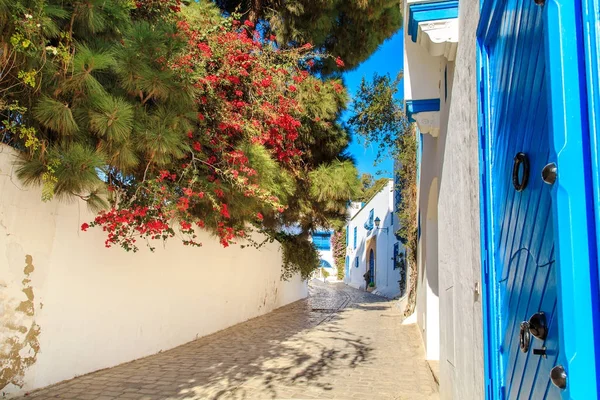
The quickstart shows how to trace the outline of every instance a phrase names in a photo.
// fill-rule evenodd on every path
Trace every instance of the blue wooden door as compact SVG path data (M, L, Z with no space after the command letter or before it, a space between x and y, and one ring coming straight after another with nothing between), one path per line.
M586 176L586 148L582 138L580 104L577 45L577 10L569 1L549 0L540 6L532 0L484 0L478 34L480 74L479 79L482 182L482 244L485 293L484 302L488 399L548 399L571 398L596 399L595 319L593 310L596 306L597 286L593 286L590 272L590 259L596 248L588 244L589 222L588 183L582 177ZM547 332L539 338L532 334L532 317L538 315L545 321ZM550 377L561 368L565 371L568 384L560 389ZM552 171L551 165L558 166L558 179L551 173L542 180L542 171ZM574 89L570 91L565 83L567 75Z
M560 398L560 392L549 380L550 371L555 366L559 349L556 303L557 297L551 188L538 179L543 168L549 161L548 112L544 49L544 41L531 39L542 37L542 11L533 1L506 1L499 34L489 43L488 52L491 83L489 100L495 112L490 113L491 173L494 240L494 259L497 270L496 283L499 287L499 306L501 341L500 352L504 394L507 399L524 399ZM544 312L549 329L546 341L532 339L528 349L521 349L521 324L537 312ZM520 158L521 162L516 171L520 183L528 182L521 192L513 184L513 171ZM545 348L548 356L534 355L533 350ZM525 164L529 164L529 176L525 176Z

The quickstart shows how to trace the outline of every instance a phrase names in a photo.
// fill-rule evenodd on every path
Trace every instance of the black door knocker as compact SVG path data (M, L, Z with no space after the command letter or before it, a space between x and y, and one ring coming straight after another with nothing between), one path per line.
M527 321L523 321L520 325L519 340L519 345L520 349L523 353L527 353L529 349L531 337L530 338L529 324Z
M516 191L520 192L524 190L528 183L529 175L529 169L530 169L528 157L525 153L519 152L514 158L514 162L513 166L512 177L513 185ZM519 173L522 166L522 178Z

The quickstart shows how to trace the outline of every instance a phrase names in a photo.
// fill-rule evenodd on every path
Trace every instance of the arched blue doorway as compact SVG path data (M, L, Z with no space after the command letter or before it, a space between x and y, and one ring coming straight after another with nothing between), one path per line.
M373 249L371 249L369 253L369 262L370 280L370 284L375 282L375 258Z

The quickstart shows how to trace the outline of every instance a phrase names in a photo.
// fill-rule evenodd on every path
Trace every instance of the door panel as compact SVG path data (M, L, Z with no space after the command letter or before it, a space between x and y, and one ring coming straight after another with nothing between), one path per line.
M564 0L527 0L482 0L481 16L477 33L480 101L482 228L482 247L483 301L487 399L597 399L600 327L597 243L600 243L600 205L600 156L598 132L600 110L598 44L600 40L600 0L583 0L579 3ZM540 311L545 313L549 334L544 341L533 337L528 351L522 352L519 345L521 323ZM515 189L512 176L513 160L518 152L526 153L530 166L530 182L522 192ZM551 370L560 363L568 377L565 391L558 389L549 379ZM551 184L543 183L540 174L548 162L556 163L557 177ZM545 356L540 355L539 349L545 349Z
M549 381L549 371L555 364L559 352L558 327L556 311L557 293L554 253L554 231L551 188L540 179L541 170L548 163L551 151L548 130L548 112L542 10L531 0L509 0L495 6L502 7L497 33L487 44L489 63L490 94L489 137L492 149L488 159L491 163L491 199L494 217L491 222L496 240L492 247L498 287L498 313L500 317L500 364L503 390L507 399L546 399L560 398L560 393ZM522 352L520 346L521 323L539 311L544 312L550 329L545 342L531 336L531 344L527 352ZM513 185L513 166L516 153L525 153L529 163L529 177L527 187L518 192ZM541 349L546 346L547 357L533 354L533 349Z

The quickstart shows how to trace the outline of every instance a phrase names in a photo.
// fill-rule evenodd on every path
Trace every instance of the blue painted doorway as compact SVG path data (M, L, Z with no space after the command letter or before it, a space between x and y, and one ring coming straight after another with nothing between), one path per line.
M486 398L491 399L597 399L596 341L597 329L597 274L590 267L596 256L593 210L590 206L590 184L589 143L584 136L582 108L585 96L581 91L580 69L581 15L572 2L560 0L507 0L501 1L483 0L478 35L481 164L482 249L484 328L486 368Z

